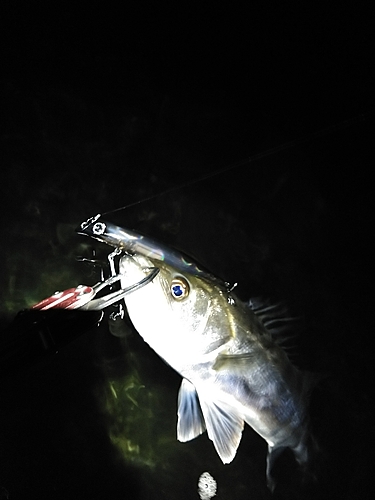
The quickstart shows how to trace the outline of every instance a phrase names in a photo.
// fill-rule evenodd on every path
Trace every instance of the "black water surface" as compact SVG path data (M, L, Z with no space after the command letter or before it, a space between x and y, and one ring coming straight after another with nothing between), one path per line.
M370 452L373 435L373 411L370 395L373 377L373 356L371 347L373 290L371 249L374 106L374 62L371 15L361 5L324 6L254 2L249 6L151 7L144 3L123 7L98 1L82 2L75 6L60 1L32 3L19 0L2 4L1 79L1 308L3 374L0 383L0 498L79 499L93 498L198 499L198 477L207 470L217 481L217 499L270 499L265 483L265 442L246 427L235 461L223 466L205 434L189 444L176 442L176 405L180 379L129 329L124 339L110 335L107 317L97 328L94 321L72 322L66 315L48 327L51 332L68 332L58 349L36 350L28 335L37 335L35 326L11 323L18 312L57 291L83 284L94 285L99 272L75 260L77 256L105 255L105 247L75 234L77 225L91 216L147 199L125 210L105 215L116 224L143 231L194 256L206 267L231 283L238 282L239 297L261 296L286 301L293 312L304 317L304 327L294 344L294 361L302 368L326 374L312 395L311 417L320 450L315 469L317 480L304 483L292 460L285 456L278 467L279 483L274 499L371 498ZM27 336L27 343L9 342L9 335ZM117 448L109 439L117 436Z

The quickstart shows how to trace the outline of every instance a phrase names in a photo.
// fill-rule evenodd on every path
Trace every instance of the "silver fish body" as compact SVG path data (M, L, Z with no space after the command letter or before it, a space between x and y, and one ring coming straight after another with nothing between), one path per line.
M229 292L225 283L184 260L174 259L179 254L173 250L173 260L156 258L152 253L135 251L133 246L130 255L122 256L119 265L123 288L142 279L151 267L157 266L160 271L152 282L125 297L125 301L129 316L135 328L152 349L183 377L178 399L177 439L181 441L189 441L206 431L223 463L230 463L236 455L245 422L268 442L267 473L268 486L272 489L274 485L271 472L274 461L282 450L288 447L292 449L299 463L304 464L307 460L308 417L307 412L307 391L301 374L291 363L282 348L273 340L272 336L254 311ZM123 240L122 249L127 250L126 240ZM163 247L163 254L168 255L169 249ZM115 227L103 222L106 226Z

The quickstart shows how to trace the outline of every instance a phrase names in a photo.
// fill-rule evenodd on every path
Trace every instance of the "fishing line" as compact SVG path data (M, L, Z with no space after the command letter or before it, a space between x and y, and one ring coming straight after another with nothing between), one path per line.
M118 208L101 213L105 215L129 208L148 201L182 189L220 175L224 173L255 162L259 160L276 154L280 152L312 141L318 138L326 136L345 129L366 119L370 115L374 113L370 112L360 114L352 118L346 119L338 123L303 136L273 147L251 156L238 162L207 173L167 189L143 198L139 200Z

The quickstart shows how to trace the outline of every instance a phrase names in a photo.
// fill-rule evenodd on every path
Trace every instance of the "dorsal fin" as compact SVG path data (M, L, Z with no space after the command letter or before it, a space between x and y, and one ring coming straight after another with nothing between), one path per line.
M293 316L291 315L285 302L272 303L268 300L265 300L257 297L249 300L248 305L262 323L275 342L286 350L288 349L284 344L291 339L295 337L303 322L301 316Z

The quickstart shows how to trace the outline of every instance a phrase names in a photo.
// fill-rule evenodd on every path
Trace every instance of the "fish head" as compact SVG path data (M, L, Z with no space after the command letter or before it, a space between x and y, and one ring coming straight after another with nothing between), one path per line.
M208 275L198 276L164 262L157 261L139 253L132 255L125 255L120 261L119 265L123 288L142 279L151 267L157 266L160 271L152 282L124 297L129 316L135 328L147 343L169 364L181 373L186 371L194 365L214 359L229 337L228 328L222 328L227 316L222 314L228 307L228 293L224 285L219 281L211 280Z
M159 273L152 281L125 295L125 301L130 319L138 332L156 353L182 374L191 366L213 360L230 337L233 323L230 318L227 284L203 268L188 256L138 232L117 226L105 220L98 214L80 225L77 232L103 242L124 252L124 256L120 259L119 268L122 289L126 289L135 283L140 283L150 272L150 268L159 268Z

